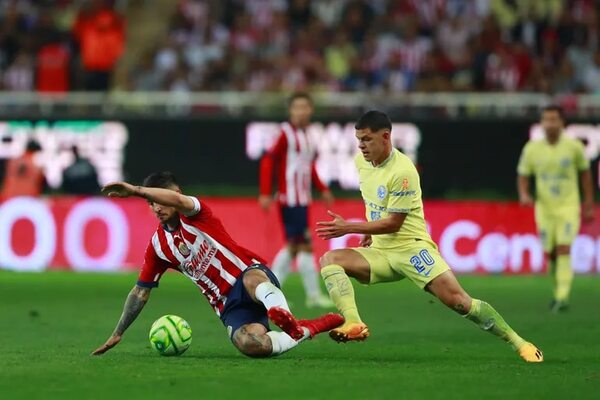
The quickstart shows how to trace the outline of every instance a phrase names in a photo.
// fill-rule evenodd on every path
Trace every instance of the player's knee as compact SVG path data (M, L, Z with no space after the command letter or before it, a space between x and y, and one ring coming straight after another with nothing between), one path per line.
M333 264L338 264L341 262L341 258L339 254L340 253L335 250L329 250L331 251L327 251L324 255L320 257L319 262L320 268Z
M252 358L262 358L269 357L272 353L272 348L265 345L254 343L250 341L246 341L242 346L238 348L242 354Z
M261 283L268 281L270 280L264 272L257 269L254 269L247 272L243 275L242 281L244 286L249 293L254 293L255 288Z
M243 354L252 358L262 358L270 356L272 352L272 349L270 343L267 339L266 335L257 335L251 334L240 328L233 336L233 341L237 349Z

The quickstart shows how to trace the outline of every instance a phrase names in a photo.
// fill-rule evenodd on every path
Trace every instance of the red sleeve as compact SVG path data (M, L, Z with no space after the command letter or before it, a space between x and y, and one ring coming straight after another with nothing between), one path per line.
M273 168L276 160L278 160L284 157L287 150L287 140L285 134L281 131L279 138L271 149L265 154L261 160L260 165L259 186L261 195L270 195L272 192L272 188Z
M158 283L163 273L170 267L169 263L157 256L151 241L145 251L144 262L138 278L137 285L148 288L154 288L158 286Z
M312 163L312 169L311 173L312 177L312 181L317 189L321 192L328 190L328 186L323 183L318 174L316 167L316 163L314 160Z

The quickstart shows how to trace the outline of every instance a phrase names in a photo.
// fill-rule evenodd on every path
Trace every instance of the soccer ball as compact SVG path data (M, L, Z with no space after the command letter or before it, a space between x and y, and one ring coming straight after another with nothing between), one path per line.
M192 339L192 331L187 321L176 315L165 315L156 320L152 325L149 335L149 339L152 347L158 351L162 356L173 356L183 354L190 346Z

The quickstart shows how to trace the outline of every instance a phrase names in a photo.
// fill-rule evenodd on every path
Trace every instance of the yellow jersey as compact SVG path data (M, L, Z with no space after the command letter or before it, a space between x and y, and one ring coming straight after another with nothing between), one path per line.
M426 229L419 175L412 161L405 155L394 148L389 157L381 165L373 166L371 162L366 161L360 152L355 159L355 164L359 175L360 189L365 205L367 221L372 221L386 218L392 213L403 213L407 214L404 222L398 232L388 234L372 235L372 247L386 249L412 244L417 240L423 240L435 245Z
M517 171L519 175L528 176L534 176L536 181L536 205L547 214L558 215L568 213L580 213L580 200L578 180L579 172L589 169L590 165L584 153L583 143L578 140L570 138L562 133L557 142L552 146L546 139L528 142L524 147L518 164Z

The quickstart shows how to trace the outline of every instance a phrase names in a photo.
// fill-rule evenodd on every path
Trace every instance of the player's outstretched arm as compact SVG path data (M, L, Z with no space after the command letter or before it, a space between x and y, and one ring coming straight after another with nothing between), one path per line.
M119 343L123 334L125 331L137 317L147 302L150 294L151 289L136 285L130 292L126 300L121 317L111 337L101 346L92 353L92 355L101 355Z
M355 233L367 235L373 235L393 233L399 231L407 215L404 213L392 213L387 217L376 221L358 222L347 222L340 216L330 211L327 213L335 219L331 221L316 222L319 227L316 231L318 236L323 239L330 239L343 236L347 234Z
M186 214L195 210L195 202L189 197L184 195L177 191L168 189L139 186L135 186L125 182L116 182L108 184L102 188L102 192L106 194L110 197L118 197L122 198L134 196L143 198L150 202L157 203L166 206L175 208L180 212Z

